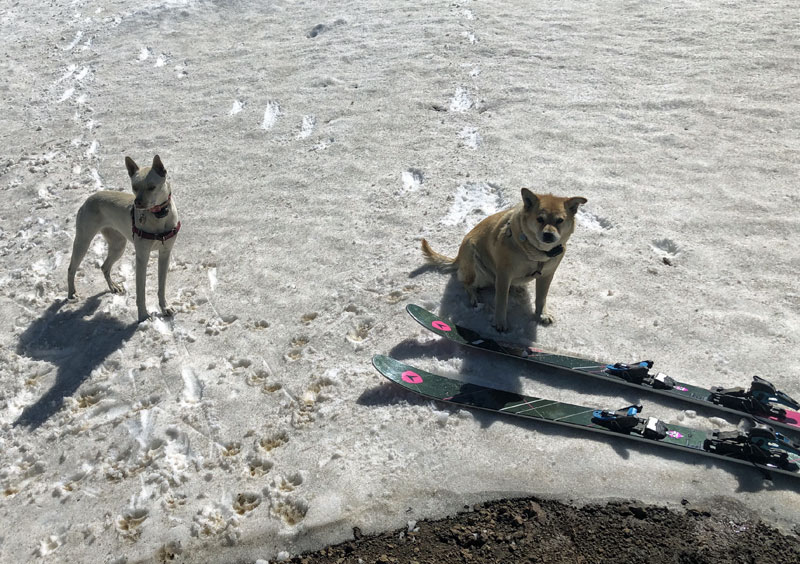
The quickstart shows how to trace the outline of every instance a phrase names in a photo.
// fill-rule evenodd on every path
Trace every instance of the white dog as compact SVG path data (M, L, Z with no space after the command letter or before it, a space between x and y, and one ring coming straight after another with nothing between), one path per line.
M128 240L134 243L136 262L136 299L139 322L149 319L145 297L146 270L150 254L155 246L158 250L158 296L160 309L164 315L171 316L175 311L168 307L165 297L166 278L168 270L170 254L181 225L169 182L166 177L167 171L156 154L151 167L140 168L129 156L124 159L131 180L133 194L114 191L100 191L89 197L77 212L76 231L68 274L68 299L75 299L75 274L95 235L100 232L108 243L108 254L101 268L111 293L124 293L122 286L111 280L110 273L112 266L121 256Z

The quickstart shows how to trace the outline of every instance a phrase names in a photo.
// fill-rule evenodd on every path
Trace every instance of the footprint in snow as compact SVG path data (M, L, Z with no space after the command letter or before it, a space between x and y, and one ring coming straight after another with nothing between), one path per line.
M450 101L449 110L452 112L464 113L474 107L474 103L470 96L468 91L462 87L458 87Z
M234 100L234 101L231 108L229 112L229 115L235 115L239 113L244 109L245 103L241 101L237 100Z
M659 240L652 241L651 247L656 253L660 255L663 263L668 266L673 266L673 260L682 253L682 248L676 243L670 239L667 238Z
M458 187L455 194L448 198L452 203L448 212L442 219L441 223L448 226L453 226L461 224L472 225L479 219L506 208L507 203L501 187L492 183L480 182L471 182Z
M666 255L673 256L677 256L681 251L681 247L676 243L670 239L667 238L653 241L652 244L653 249L657 251Z
M462 145L473 150L477 150L482 143L482 139L478 131L475 127L467 125L463 128L459 134L459 136L462 141Z
M239 493L233 503L232 508L238 515L244 515L249 512L252 511L261 504L262 498L259 494L253 493Z
M245 371L245 382L248 386L255 387L260 387L262 393L267 394L274 393L282 389L282 385L280 383L272 381L272 374L267 369L261 368L256 369L249 369Z
M227 330L231 324L235 323L238 319L238 317L234 315L226 315L209 320L205 319L199 319L198 323L205 325L205 332L207 335L214 336L218 335L223 331Z
M82 31L78 31L75 36L71 43L64 47L63 50L66 51L70 51L79 43L83 36L84 32Z
M594 231L604 231L612 229L613 225L610 221L591 212L579 208L577 219L578 223L584 228Z
M138 539L141 533L140 527L149 515L149 510L142 508L126 510L122 515L117 516L115 523L117 531L120 535L128 540L134 541Z
M321 23L314 26L307 32L306 37L310 39L316 38L322 34L327 32L338 26L346 24L346 21L342 19L337 19L334 23L330 25L326 25Z
M308 138L313 132L316 125L316 117L313 115L307 115L302 118L301 128L297 138L301 139Z
M414 168L410 168L401 174L401 178L403 186L403 192L408 193L417 191L424 184L424 175L421 170Z
M262 123L261 128L265 130L269 130L273 128L282 112L280 104L276 101L269 101L266 106Z
M307 38L314 38L318 36L329 29L328 27L323 24L316 24L307 34Z
M298 360L302 355L304 347L311 341L307 336L299 335L292 338L290 342L290 349L287 353L286 357L290 360Z
M248 459L248 464L249 472L252 477L260 477L265 475L270 472L274 465L271 461L256 454L251 454Z
M372 329L375 321L371 319L363 319L356 324L347 334L347 338L352 344L359 345L368 338L369 334Z
M257 447L266 452L269 452L286 444L289 442L289 435L284 431L280 431L261 438L257 441Z
M71 98L75 91L75 89L71 87L67 89L66 89L59 100L59 104Z
M280 476L274 479L264 491L269 500L270 508L270 513L274 516L281 519L289 526L294 526L302 522L309 509L309 504L301 497L294 492L303 484L303 478L301 474L296 473L289 476Z

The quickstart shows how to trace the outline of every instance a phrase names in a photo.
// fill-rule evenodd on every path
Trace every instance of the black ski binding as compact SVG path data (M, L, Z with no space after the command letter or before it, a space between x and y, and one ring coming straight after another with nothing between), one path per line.
M635 433L640 435L647 439L660 440L665 438L668 430L665 424L661 421L654 417L648 417L646 420L637 416L642 410L642 405L632 405L613 412L602 410L595 410L593 413L592 422L613 431L626 434Z
M794 443L765 424L757 424L747 432L738 431L715 431L704 442L703 449L715 454L746 460L758 464L790 470L797 470L798 466L793 462L789 461L786 449L799 450L800 446Z
M762 378L755 376L749 390L740 387L730 388L723 388L719 386L711 388L711 401L722 406L747 412L756 415L767 417L774 417L781 421L786 418L786 410L772 405L772 403L782 404L792 409L800 409L800 405L786 394L775 389L774 385Z
M782 404L791 409L796 410L800 409L800 403L799 403L783 392L776 390L775 386L770 382L758 376L753 376L753 381L750 389L750 393L762 402L767 403L777 403Z
M656 389L672 389L676 382L670 377L662 373L651 375L649 371L653 366L654 362L648 360L632 364L618 363L606 366L606 373L620 377L628 382L640 385L646 385Z

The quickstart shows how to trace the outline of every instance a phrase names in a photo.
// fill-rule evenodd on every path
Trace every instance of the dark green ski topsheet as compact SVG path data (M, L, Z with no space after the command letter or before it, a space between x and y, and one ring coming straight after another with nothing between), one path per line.
M384 376L396 384L424 397L467 407L480 409L592 431L614 436L667 446L680 450L753 466L768 472L775 472L800 477L800 472L796 465L800 464L800 452L789 451L789 461L795 465L794 470L762 465L709 452L703 446L709 436L708 432L683 426L669 424L665 437L659 440L651 439L634 434L626 434L610 430L593 422L593 414L597 409L514 393L451 379L410 366L387 356L375 355L372 364Z
M495 341L472 330L458 325L414 304L409 304L406 308L409 314L420 324L438 335L460 344L557 368L580 372L610 382L640 389L715 409L762 421L766 424L784 429L800 432L800 413L786 409L786 417L780 421L775 418L758 417L748 413L716 404L711 401L712 395L708 389L676 381L673 388L666 390L629 382L606 372L606 364L601 364L585 359L551 353L532 347L524 347L519 345Z

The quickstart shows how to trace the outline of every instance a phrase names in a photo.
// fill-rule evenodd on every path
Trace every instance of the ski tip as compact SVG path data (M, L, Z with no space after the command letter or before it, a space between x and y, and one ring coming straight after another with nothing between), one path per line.
M403 364L393 358L385 355L377 354L372 356L372 363L374 368L383 375L388 377L396 367Z
M417 312L418 312L425 309L417 305L412 303L408 303L405 308L407 312L408 313L413 316L416 316Z
M372 356L372 363L373 367L374 367L380 371L380 369L381 365L385 363L385 359L389 358L384 355L378 354L376 354Z

